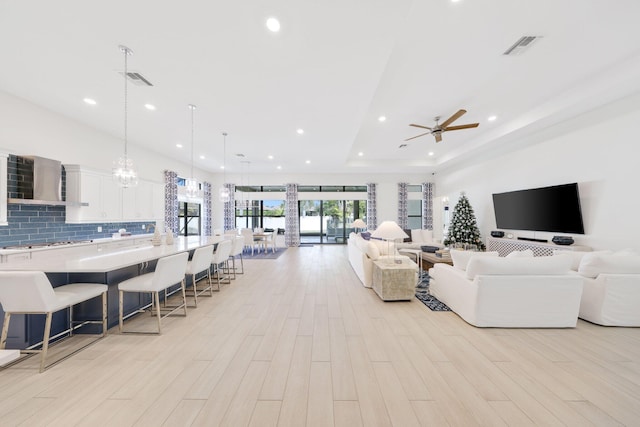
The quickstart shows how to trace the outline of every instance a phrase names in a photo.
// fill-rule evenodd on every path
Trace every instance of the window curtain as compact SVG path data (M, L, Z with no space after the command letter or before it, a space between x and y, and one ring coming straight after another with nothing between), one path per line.
M366 220L368 229L371 230L375 230L377 227L377 198L376 183L367 183L367 216Z
M202 213L204 218L203 225L204 223L203 231L205 236L212 236L212 185L207 182L202 182L203 194L203 200Z
M177 172L166 170L164 171L165 183L165 228L169 230L174 234L179 233L178 214L179 210L178 198Z
M226 202L224 202L224 231L236 229L235 218L235 184L229 183L225 183L224 186L229 192L229 200Z
M435 183L422 183L422 229L433 230L433 198L435 190Z
M408 229L408 183L398 183L398 220L397 222L400 228L404 229Z
M298 197L298 184L286 184L285 218L285 244L289 247L295 247L300 245L299 222Z

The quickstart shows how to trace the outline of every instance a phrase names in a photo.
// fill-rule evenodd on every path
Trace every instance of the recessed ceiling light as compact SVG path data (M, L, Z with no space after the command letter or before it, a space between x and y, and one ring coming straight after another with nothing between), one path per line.
M278 19L273 17L271 17L267 19L266 24L267 28L271 31L274 32L278 32L280 29L280 23Z
M87 104L92 105L96 105L97 103L94 99L88 98L84 98L83 101Z
M205 159L205 156L204 155L200 155L199 158L203 160Z
M455 2L459 2L461 0L450 0L455 3Z
M179 143L177 143L176 146L178 148L183 148L183 145Z
M222 165L221 164L220 169L225 169L225 167L226 166Z
M146 104L144 105L146 109L151 110L151 111L156 110L156 107L154 105L150 104Z
M495 121L497 118L497 116L493 115L489 117L488 116L488 121Z
M432 156L436 153L432 152L428 152L429 157L430 156Z
M273 160L274 156L273 155L269 155L267 156L269 160Z
M362 156L365 154L362 152L358 152L358 156Z
M386 120L386 116L381 116L377 119L381 122L387 121Z
M279 164L277 167L278 170L281 170L282 168Z
M300 128L296 130L296 132L301 135L304 134L304 130Z
M307 161L304 163L309 164L312 162L310 160L305 160Z

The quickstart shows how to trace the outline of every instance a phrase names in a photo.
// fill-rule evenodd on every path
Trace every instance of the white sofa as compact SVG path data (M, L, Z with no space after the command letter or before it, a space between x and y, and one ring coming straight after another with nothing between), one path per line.
M616 254L608 253L586 253L579 262L578 273L583 277L584 287L579 313L580 318L596 324L608 326L640 326L640 258L637 254L621 252Z
M496 253L479 253L469 252L461 257L456 250L451 250L454 267L443 263L436 264L430 271L430 293L448 306L468 323L480 327L576 327L583 286L582 278L570 270L572 259L568 256L499 258Z
M347 241L348 251L348 255L350 263L354 271L365 287L371 288L373 283L373 261L379 259L388 257L389 251L393 257L402 258L408 258L397 254L394 243L389 243L378 240L366 240L358 234L351 232Z

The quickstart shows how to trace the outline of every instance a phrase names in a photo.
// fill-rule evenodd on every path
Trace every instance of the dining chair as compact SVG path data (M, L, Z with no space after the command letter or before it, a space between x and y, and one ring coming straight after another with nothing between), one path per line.
M244 240L244 249L249 250L250 248L252 256L254 253L254 246L255 242L254 241L253 230L246 228L241 229L241 234Z
M20 350L22 354L41 353L40 372L44 372L51 331L52 314L61 310L69 309L68 328L67 332L71 337L75 329L79 328L86 324L101 324L102 332L98 339L105 336L107 329L107 296L108 286L104 284L88 283L75 283L59 286L54 288L43 271L1 271L0 276L0 302L5 313L0 342L0 349L5 349L10 321L13 314L42 314L46 316L41 350L27 349ZM102 296L102 318L98 320L88 320L76 321L73 317L73 306L92 299ZM66 358L96 341L92 341L64 357Z
M159 259L155 268L154 272L143 274L123 281L118 284L119 296L119 333L161 334L161 319L170 315L183 308L185 317L187 314L187 310L185 286L185 276L188 259L188 252L182 252L177 254L164 257ZM123 324L125 317L123 312L124 308L124 292L151 293L151 313L156 309L157 324L158 332L151 332L124 331ZM182 303L174 307L168 307L168 312L163 315L160 305L160 292L180 282L182 293ZM126 316L127 318L134 314L145 310L137 310Z

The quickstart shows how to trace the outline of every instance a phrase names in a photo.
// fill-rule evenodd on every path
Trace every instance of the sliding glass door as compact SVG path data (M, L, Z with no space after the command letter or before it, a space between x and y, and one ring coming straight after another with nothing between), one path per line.
M301 243L341 244L345 243L348 236L353 229L351 225L356 218L364 218L366 210L366 202L359 200L303 200L299 201L300 217L300 237Z

